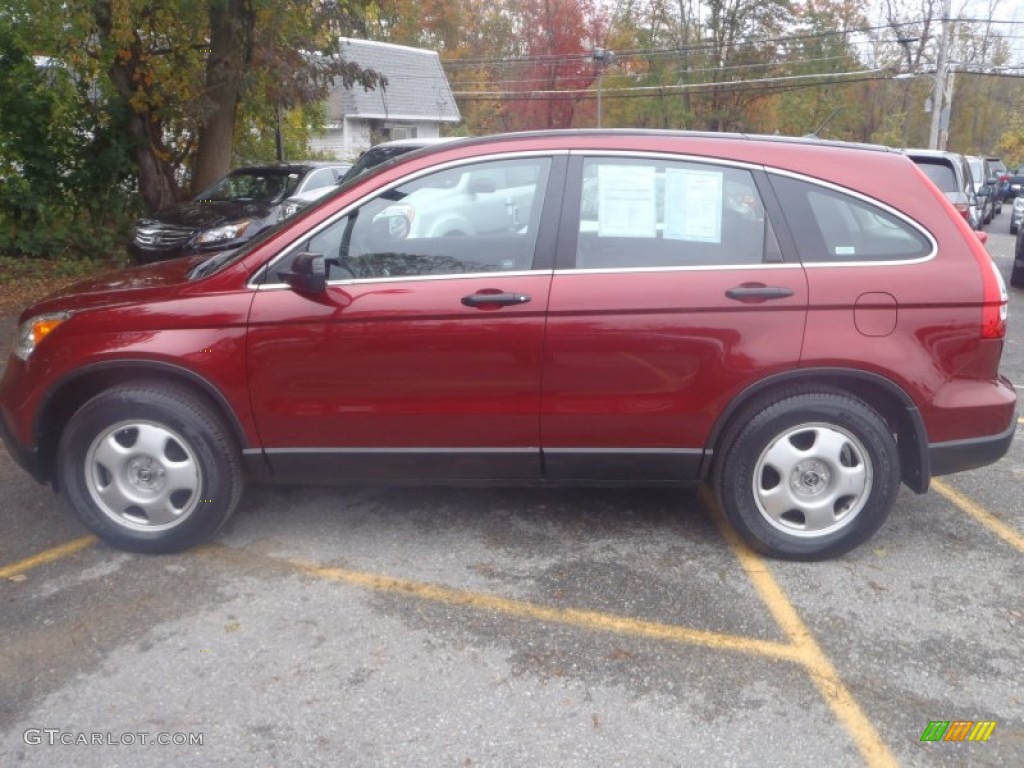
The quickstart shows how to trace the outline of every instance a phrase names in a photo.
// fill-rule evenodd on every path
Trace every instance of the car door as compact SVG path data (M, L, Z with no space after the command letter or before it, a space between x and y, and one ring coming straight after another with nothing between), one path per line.
M533 191L529 217L522 226L482 236L441 231L418 234L411 224L432 211L434 199L446 195L445 168L382 189L299 238L266 272L251 311L247 362L254 414L269 467L274 473L308 480L394 478L421 481L448 479L526 479L539 477L539 411L541 356L558 206L544 206L545 198L560 199L566 158L529 156L468 164L463 168L513 168L531 180ZM284 285L284 275L296 253L318 253L329 259L326 291L307 296ZM472 220L472 204L461 212Z
M786 259L766 210L764 174L757 169L718 162L659 157L598 155L572 158L551 294L542 399L541 438L547 477L558 480L693 481L716 421L738 393L766 376L798 365L807 307L807 282L801 265Z

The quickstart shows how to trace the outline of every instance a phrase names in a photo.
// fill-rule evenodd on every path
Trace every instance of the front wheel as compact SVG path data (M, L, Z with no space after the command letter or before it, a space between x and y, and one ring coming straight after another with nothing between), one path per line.
M185 388L166 383L134 383L111 388L95 396L73 415L61 438L58 454L58 484L72 509L87 527L112 546L133 552L166 553L184 550L210 538L232 514L241 496L243 477L237 444L220 417L207 402Z
M897 446L883 419L868 404L844 394L824 393L794 394L766 405L749 419L744 419L725 435L721 460L716 460L715 489L726 517L749 544L759 552L788 559L810 560L840 555L866 541L885 522L898 491L900 473Z

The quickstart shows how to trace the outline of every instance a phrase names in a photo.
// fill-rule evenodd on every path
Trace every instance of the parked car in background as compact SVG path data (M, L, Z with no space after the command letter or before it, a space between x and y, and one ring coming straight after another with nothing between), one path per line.
M1013 196L1010 191L1010 179L1011 175L1007 167L1001 158L991 156L986 158L988 161L990 169L995 179L996 214L1001 213L1002 203L1007 200L1011 199Z
M996 213L995 179L992 173L987 159L979 156L965 156L971 170L972 178L981 218L982 225L990 223L993 219Z
M1018 222L1017 235L1015 242L1014 259L1010 282L1012 286L1019 288L1024 288L1024 227ZM1017 197L1014 208L1017 210L1017 203L1022 199Z
M447 137L438 137L436 138L415 138L394 140L377 144L364 151L344 176L341 183L346 183L363 174L369 170L383 163L415 150L438 145L454 139Z
M410 152L452 140L448 138L412 138L380 143L363 152L355 163L348 166L346 172L339 180L337 186L344 184L360 176L376 166ZM314 192L300 193L288 199L282 209L281 219L289 218L321 198L337 187L332 187Z
M1009 229L1010 234L1017 234L1021 224L1022 218L1024 218L1024 196L1020 196L1013 199L1010 216Z
M1017 425L1015 387L998 372L1006 333L1007 291L982 242L904 154L886 148L776 137L643 131L556 131L475 138L412 154L342 187L312 209L233 251L127 270L67 288L25 309L0 389L0 432L17 462L60 490L85 525L114 546L147 553L181 550L210 538L235 510L246 478L305 483L421 482L681 486L712 484L725 515L751 545L774 556L809 559L838 555L866 541L885 522L902 483L923 494L932 477L990 464L1007 453Z
M285 199L279 210L279 220L289 218L334 190L340 185L346 172L352 167L350 163L336 165L336 179L334 183L305 190L292 195Z
M903 150L940 190L972 228L980 230L983 224L970 166L964 156L954 152L924 149L907 149Z
M236 169L191 200L142 218L136 224L128 251L135 264L146 264L194 254L235 248L279 221L281 205L288 196L313 190L324 189L335 186L348 166L340 163L290 163L261 166L250 166Z
M1008 179L1008 194L1010 200L1024 194L1024 174L1011 174Z

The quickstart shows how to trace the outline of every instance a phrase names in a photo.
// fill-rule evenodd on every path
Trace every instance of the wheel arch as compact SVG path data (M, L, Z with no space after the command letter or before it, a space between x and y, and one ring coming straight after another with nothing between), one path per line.
M249 439L225 396L216 386L192 370L168 362L149 360L116 360L86 366L63 378L48 392L39 409L35 425L36 444L38 448L39 466L44 479L57 488L56 456L62 433L73 414L97 394L113 386L134 382L153 381L179 384L201 397L221 416L242 449L249 447Z
M782 397L811 392L830 392L855 396L876 410L883 418L896 436L900 462L902 482L917 493L927 492L930 479L930 464L927 435L919 409L907 393L889 378L867 371L839 368L809 368L775 375L752 384L732 400L717 420L707 440L707 448L700 470L701 479L706 480L711 477L715 453L725 448L721 443L733 425L750 418L769 403Z

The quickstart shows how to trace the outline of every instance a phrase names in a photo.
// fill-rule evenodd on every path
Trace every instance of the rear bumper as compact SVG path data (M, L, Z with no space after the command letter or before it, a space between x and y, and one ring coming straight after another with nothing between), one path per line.
M1012 442L1017 426L1017 416L1015 412L1006 430L999 434L960 440L929 444L928 448L930 463L930 476L945 475L977 468L997 462L1007 453Z

